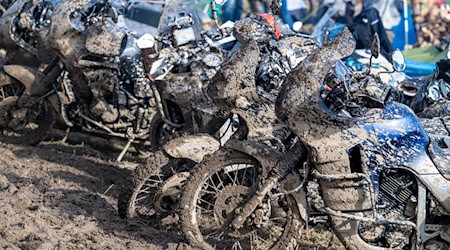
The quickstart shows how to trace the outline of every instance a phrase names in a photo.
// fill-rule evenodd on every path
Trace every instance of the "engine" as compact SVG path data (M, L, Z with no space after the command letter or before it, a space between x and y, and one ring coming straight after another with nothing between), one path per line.
M413 221L415 218L417 203L417 184L415 178L409 172L400 170L389 170L382 173L380 181L380 186L377 201L377 212L380 217L392 220L405 221ZM374 225L370 223L361 223L359 230L362 238L366 241L374 245L394 248L395 249L403 249L411 243L410 239L414 232L410 227L402 226L393 224L381 225Z

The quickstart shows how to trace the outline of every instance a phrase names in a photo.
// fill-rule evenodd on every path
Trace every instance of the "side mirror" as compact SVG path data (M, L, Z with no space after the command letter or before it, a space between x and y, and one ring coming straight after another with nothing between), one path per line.
M155 39L153 35L147 34L145 34L139 38L136 42L137 47L140 49L145 49L154 47L155 43Z
M373 57L378 58L380 53L380 42L379 35L376 33L375 33L372 38L371 47L371 53Z
M405 58L403 54L400 50L397 50L393 53L392 58L394 70L398 72L402 72L406 69L406 65Z

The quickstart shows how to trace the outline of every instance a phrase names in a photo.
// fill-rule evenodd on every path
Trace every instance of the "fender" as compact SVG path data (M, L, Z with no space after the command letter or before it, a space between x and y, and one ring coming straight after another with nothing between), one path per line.
M0 71L0 87L14 83L15 80L10 76L6 74L5 73Z
M197 163L201 162L205 156L213 153L219 150L221 145L219 141L210 135L208 134L196 134L194 135L188 135L176 138L166 143L163 147L164 151L170 156L176 158L182 158L191 160Z
M31 96L38 95L44 95L47 91L47 87L43 84L45 79L45 75L36 68L26 66L18 65L5 65L4 70L7 74L15 79L24 85L26 89L26 93Z
M256 141L229 141L224 147L232 149L241 152L250 156L254 158L261 164L263 172L262 171L263 176L267 176L268 172L275 166L278 161L282 158L283 154L260 142Z

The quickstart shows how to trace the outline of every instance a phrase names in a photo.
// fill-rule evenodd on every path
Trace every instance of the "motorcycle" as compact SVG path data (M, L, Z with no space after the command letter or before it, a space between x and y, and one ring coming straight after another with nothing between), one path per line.
M433 127L426 128L407 106L392 101L396 98L391 91L384 92L383 85L378 77L365 74L342 74L338 77L327 77L328 72L341 59L353 53L355 43L347 29L330 43L326 44L308 57L286 78L277 99L276 109L277 115L298 137L298 141L280 156L260 161L254 150L234 158L226 149L216 152L194 168L186 184L181 203L183 232L190 242L205 249L223 246L229 248L290 249L295 247L298 235L315 214L329 216L333 231L348 249L418 249L422 247L448 248L450 242L448 236L450 215L448 165L449 132L445 127L446 119L435 119ZM405 64L397 52L392 60L399 71ZM268 169L258 167L268 162Z
M173 20L163 20L167 27L156 42L152 35L145 35L138 39L114 22L118 19L114 8L106 1L93 0L82 3L51 1L41 1L32 10L33 18L22 20L25 15L21 12L13 16L12 29L16 23L28 23L31 28L27 30L18 29L11 34L30 39L22 39L26 45L38 55L39 61L48 63L45 70L40 72L37 67L9 64L4 67L5 75L14 80L18 87L27 86L26 90L7 92L9 99L2 104L5 120L1 126L17 134L20 130L22 140L14 137L13 142L29 144L37 144L43 139L55 119L55 110L59 120L66 126L105 137L121 138L129 141L116 161L120 161L130 146L134 145L140 152L153 150L163 144L165 134L175 132L184 126L186 114L190 109L191 102L195 102L204 95L201 90L202 81L214 72L220 63L222 52L206 43L198 45L195 50L191 45L195 40L175 40L183 37L190 26L195 27L193 20L183 16L175 16ZM161 66L159 70L170 67L164 74L149 78L144 66L150 58L143 51L155 52L152 48L158 48L163 57L173 60ZM34 105L38 116L43 117L38 121L34 121L29 116ZM31 128L29 133L24 133L18 122L24 123ZM164 81L160 82L173 67L173 73ZM162 43L145 48L149 38L153 44ZM199 55L205 51L210 52L205 59ZM197 71L190 74L191 67ZM185 110L181 110L180 106L186 105ZM39 23L46 24L37 29ZM210 39L212 43L216 42L215 38ZM45 59L43 55L52 55ZM171 130L165 128L166 123ZM3 88L10 87L7 83Z
M223 87L222 70L208 83L208 97L214 101L215 105L211 103L197 104L195 109L204 115L194 115L208 121L201 129L171 140L164 144L162 150L152 154L146 163L137 167L130 182L119 199L119 213L122 217L131 218L140 218L147 222L157 222L169 215L174 215L179 203L179 194L194 165L218 150L229 141L241 141L246 138L264 141L269 145L280 147L284 147L279 138L283 138L289 135L285 128L275 121L274 109L273 105L279 84L290 69L285 65L295 64L302 60L316 45L313 39L294 35L287 35L271 42L264 38L259 40L261 29L255 29L255 17L239 21L234 28L234 34L239 40L240 47L235 54L228 58L225 64L227 75L236 72L236 77L251 75L245 85L240 85L235 82ZM258 40L259 44L258 48L252 47L252 57L246 57L246 67L237 59L245 55L248 41ZM244 100L242 96L260 96L253 105L249 104L255 100ZM264 26L266 22L261 16L256 20ZM204 112L204 107L211 107L210 112ZM251 26L254 30L244 28ZM281 66L279 62L286 62ZM212 117L207 120L203 117ZM164 206L159 205L164 201Z

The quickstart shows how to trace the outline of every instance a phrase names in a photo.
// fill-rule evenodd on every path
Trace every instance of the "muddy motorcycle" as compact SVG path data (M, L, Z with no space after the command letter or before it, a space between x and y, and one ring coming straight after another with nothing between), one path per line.
M40 142L52 125L54 121L55 115L52 108L42 95L46 92L43 81L43 74L51 73L49 68L37 75L37 69L42 62L50 63L48 57L41 55L51 55L52 53L44 49L38 51L39 38L38 33L48 28L49 23L47 22L50 14L49 7L46 3L42 2L38 4L32 1L22 1L18 0L11 3L0 18L0 47L7 52L1 63L0 79L1 95L0 99L1 115L1 126L3 134L7 136L5 140L15 143L28 144L34 145ZM23 68L23 71L17 72L17 68Z
M14 17L15 23L28 23L29 30L19 30L12 34L32 34L33 40L22 39L28 47L40 54L45 50L51 59L38 57L40 61L49 63L42 72L36 67L10 64L3 67L7 77L3 88L7 90L2 106L4 119L2 127L21 135L12 142L36 144L43 139L55 119L55 109L60 121L70 128L74 127L89 132L108 137L122 138L128 140L127 149L131 143L139 144L145 147L150 147L150 141L152 121L157 113L154 94L142 64L136 40L117 27L114 22L117 17L108 2L100 1L91 1L84 4L80 3L52 1L41 1L33 10L32 18L26 18L29 12L22 12ZM34 29L38 17L40 22L45 24L42 29ZM10 84L10 79L14 79L14 84ZM23 128L27 128L26 133ZM123 151L119 158L123 156Z
M18 82L25 89L21 92L11 92L9 99L19 99L11 102L13 106L6 109L3 113L7 124L4 128L12 130L17 133L22 133L23 128L30 128L28 133L22 134L20 142L28 140L28 144L35 144L44 138L55 119L55 109L58 113L60 120L70 127L74 126L78 119L91 125L85 127L89 130L93 130L91 126L101 127L108 135L127 137L115 130L126 128L118 116L119 110L112 107L106 100L107 96L113 100L114 90L119 89L118 69L114 62L114 57L120 55L126 43L126 35L114 28L113 13L106 2L92 1L86 4L55 1L40 1L31 12L22 11L14 18L14 22L23 24L12 35L24 35L20 38L35 37L30 40L22 39L27 46L38 53L47 52L48 58L39 58L48 65L42 72L36 67L10 64L4 66L4 71ZM115 124L111 128L98 122L95 116L104 116L104 121ZM33 126L35 117L42 117L37 124L39 126ZM109 40L108 46L101 46L101 40ZM40 29L35 29L37 23L46 24ZM104 83L105 91L101 89L98 82ZM25 124L21 127L10 122ZM80 105L80 99L84 101L86 105ZM75 110L70 115L68 110Z
M242 154L237 158L228 150L218 151L193 170L182 198L183 231L190 241L206 249L227 242L226 247L245 249L253 247L252 240L256 243L258 249L271 248L292 248L298 235L291 231L299 233L314 211L330 217L335 233L348 249L415 249L425 247L444 249L449 247L448 228L450 217L448 187L449 134L444 125L449 120L435 119L435 125L422 124L409 108L399 103L374 101L373 86L383 86L377 77L366 75L347 76L347 80L330 91L331 82L327 82L327 87L320 89L327 73L338 60L353 53L351 34L345 31L331 43L324 46L307 58L287 77L277 101L277 114L299 137L300 141L291 146L284 155L273 159L269 169L254 176L253 166L258 164L257 157L252 154ZM266 236L276 230L281 237L274 244L274 238L263 238L259 232ZM363 81L367 90L357 95L358 88ZM237 237L245 233L251 240L244 245L244 237ZM338 96L343 99L348 98L343 104L335 100ZM311 87L298 86L305 83ZM270 218L279 219L278 224ZM427 134L424 129L428 129L431 133ZM288 215L284 219L280 214ZM289 224L287 218L293 218Z
M269 43L261 43L258 48L253 47L249 50L246 44L245 49L241 47L236 54L229 58L225 64L226 69L221 69L208 86L208 96L215 101L217 112L210 113L213 117L203 128L197 132L171 140L163 146L163 150L152 155L147 162L136 169L131 182L126 188L123 195L119 200L119 212L123 217L132 218L140 218L147 222L157 222L168 215L174 215L178 205L180 192L193 166L218 150L225 144L232 141L240 142L249 140L248 146L242 146L246 143L235 143L238 148L248 147L248 150L260 148L271 148L267 145L284 148L283 142L289 135L284 126L275 120L273 103L276 98L276 87L283 78L280 74L287 74L283 71L278 74L273 65L278 65L279 59L272 65L269 59L277 53L286 56L283 60L287 59L294 63L299 61L314 49L316 45L313 39L303 37L286 35L276 42L278 51L274 48L269 48ZM242 77L248 79L245 84L239 85L235 80ZM262 67L273 69L264 71L268 74L258 74ZM232 78L233 72L239 72L236 78ZM164 199L165 209L159 206ZM222 74L226 74L226 79L221 78ZM243 60L247 66L243 68Z
M416 112L419 117L423 118L446 117L450 115L450 78L449 74L450 66L450 52L445 59L443 59L436 63L436 68L431 75L419 80L417 84L414 85L414 98L407 104Z

